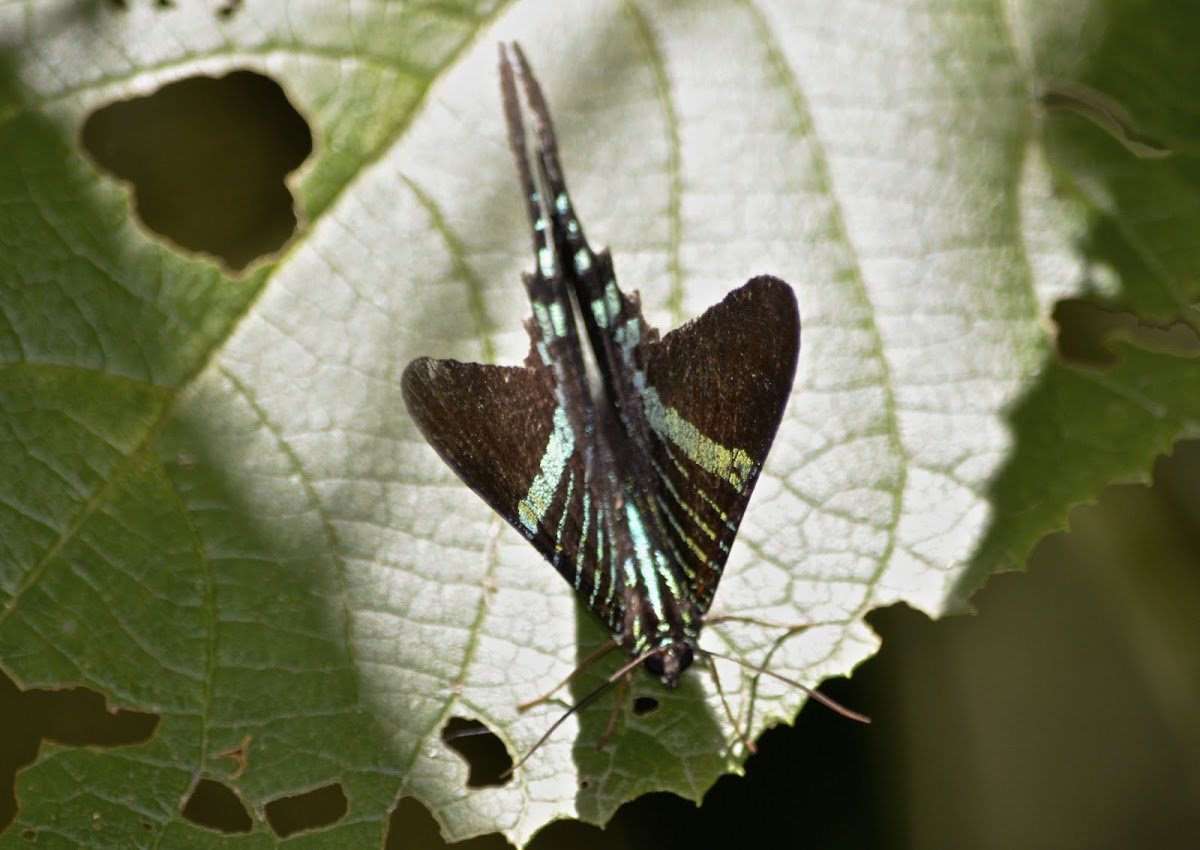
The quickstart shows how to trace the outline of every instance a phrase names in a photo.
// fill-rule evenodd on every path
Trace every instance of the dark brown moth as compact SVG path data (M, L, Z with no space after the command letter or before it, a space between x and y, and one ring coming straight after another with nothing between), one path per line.
M640 664L671 688L701 651L698 640L743 515L788 402L799 353L800 317L792 288L773 276L754 277L694 320L663 336L643 318L637 296L618 288L609 251L594 251L587 241L567 189L547 104L519 46L501 47L500 76L507 125L532 233L534 270L522 277L533 315L526 323L532 346L522 366L499 366L429 358L415 359L404 371L402 387L407 408L426 440L462 480L529 541L569 583L631 659L621 673ZM532 137L527 137L521 94L530 112ZM596 367L589 372L584 339Z

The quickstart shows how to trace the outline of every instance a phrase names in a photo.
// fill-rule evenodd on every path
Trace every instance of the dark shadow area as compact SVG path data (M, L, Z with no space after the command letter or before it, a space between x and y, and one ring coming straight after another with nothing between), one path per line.
M869 848L882 846L880 821L863 815L874 802L876 777L872 769L871 747L884 739L888 724L876 728L850 722L809 701L794 727L776 727L759 738L759 753L747 760L745 777L723 776L706 796L701 807L669 793L649 794L622 806L605 830L571 821L555 822L539 832L530 845L531 850L552 850L559 847L590 848L628 848L736 846L750 842L756 847L824 847ZM821 690L836 699L873 709L862 686L854 687L841 679L823 682Z
M443 742L466 761L470 769L467 785L470 789L504 785L511 781L512 775L503 776L513 765L513 760L501 740L481 721L459 717L452 717L443 728L442 735Z
M131 185L135 212L148 228L187 250L213 255L237 272L258 258L277 252L293 235L297 226L293 196L283 180L311 154L313 141L309 127L274 80L246 69L217 78L194 77L166 85L151 95L114 103L93 112L82 125L80 145L102 170Z
M280 798L266 803L264 807L266 820L275 834L282 838L301 832L330 827L345 817L349 810L349 802L340 783L332 783L303 793Z
M1125 340L1141 347L1191 356L1200 355L1200 337L1192 326L1181 320L1160 324L1144 321L1135 314L1117 310L1088 299L1070 299L1057 303L1052 317L1058 328L1057 347L1060 358L1069 365L1105 369L1118 365L1119 359L1112 347L1113 337Z
M571 850L612 850L630 846L622 832L611 824L605 829L574 821L556 821L541 829L527 847L527 850L556 850L560 848L571 848ZM684 802L681 799L668 794L655 794L640 799L649 800ZM654 809L654 814L670 815L669 802L665 805ZM628 807L641 801L635 801L622 808L618 816L622 815ZM688 803L694 813L697 807Z
M155 714L111 708L101 694L83 687L60 690L31 689L22 692L8 675L0 670L0 808L0 834L12 823L17 813L15 790L16 775L21 768L34 762L44 741L60 746L111 748L144 744L150 740L158 726L160 717Z
M397 802L390 815L387 834L384 846L386 850L440 850L451 846L457 850L509 850L513 846L498 834L489 834L451 844L444 841L436 821L427 808L415 798L405 797Z
M199 780L185 802L182 812L183 818L194 825L210 830L227 834L247 834L253 829L253 820L245 803L230 787L221 782L208 778Z
M1154 488L1130 485L1107 488L1096 506L1072 513L1072 532L1052 535L1036 547L1027 572L995 576L974 598L979 614L934 621L902 604L874 612L867 619L885 641L879 654L856 669L853 678L823 682L820 690L873 716L874 724L862 727L808 701L793 727L779 726L763 735L743 777L723 776L699 807L670 794L651 794L623 806L605 830L567 821L550 824L534 838L531 848L650 848L729 845L751 841L756 846L933 850L984 846L998 850L1051 846L1065 850L1126 850L1131 847L1186 850L1200 831L1200 662L1200 474L1200 442L1185 442L1156 465Z

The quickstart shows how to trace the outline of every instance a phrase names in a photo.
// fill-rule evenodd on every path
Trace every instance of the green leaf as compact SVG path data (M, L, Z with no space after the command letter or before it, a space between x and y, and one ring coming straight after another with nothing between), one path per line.
M796 391L732 555L713 612L817 626L782 640L783 630L730 622L708 628L701 644L812 684L848 672L876 648L862 614L900 600L935 615L958 610L990 571L1021 566L1034 542L1110 481L1144 476L1154 455L1198 428L1195 353L1126 344L1109 372L1064 366L1053 358L1047 322L1056 299L1086 293L1195 332L1198 264L1195 99L1180 81L1198 79L1191 13L1138 14L1133 4L947 3L716 3L469 4L250 4L226 17L201 4L124 4L0 11L5 56L0 114L0 541L0 660L22 687L90 686L116 706L156 712L162 721L149 743L109 750L49 748L18 778L19 816L0 843L31 832L49 846L193 846L218 839L180 816L198 778L223 780L247 802L257 825L242 843L274 844L266 802L336 782L350 803L343 820L290 841L323 846L381 844L397 798L420 798L453 838L500 830L519 844L556 817L604 822L622 802L657 789L698 800L723 772L740 769L744 749L703 670L671 693L639 674L632 689L661 703L645 718L624 707L608 748L596 752L612 699L572 717L506 786L468 790L466 765L440 739L451 716L480 719L519 756L605 671L582 677L559 700L520 714L515 705L549 689L606 638L532 549L457 481L418 436L400 401L399 374L414 355L519 363L528 349L520 274L532 264L497 96L496 42L520 39L547 91L576 202L594 243L611 245L622 286L640 291L647 318L664 330L687 321L753 274L773 273L797 287L805 331ZM91 110L196 74L222 76L243 67L275 78L314 131L314 155L292 179L303 229L282 255L235 279L209 257L186 254L138 225L126 189L92 167L74 141ZM750 735L795 716L801 693L725 664L721 680L735 717ZM1049 91L1087 92L1086 109L1050 110ZM224 754L249 736L244 773ZM1156 158L1134 156L1129 140L1152 140Z

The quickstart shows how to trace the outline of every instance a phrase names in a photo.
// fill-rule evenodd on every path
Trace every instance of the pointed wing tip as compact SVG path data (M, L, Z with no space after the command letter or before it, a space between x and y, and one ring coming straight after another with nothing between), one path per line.
M772 275L758 275L751 279L739 289L753 292L760 297L772 298L782 303L790 302L798 310L798 303L793 287L781 279Z
M771 304L771 312L778 316L793 317L798 350L801 327L801 321L797 297L792 286L781 279L771 275L759 275L752 278L732 293Z
M418 414L426 407L428 399L432 393L433 386L437 381L440 361L433 357L423 356L410 361L401 374L401 394L407 409L415 419L420 418Z
M427 357L419 357L409 362L403 371L401 377L401 394L407 408L411 415L414 408L414 404L418 403L417 395L425 382L426 375L428 374Z
M414 359L408 363L402 373L401 382L402 389L407 388L413 384L413 382L421 380L423 373L427 374L430 370L430 365L432 358L425 356L414 358Z

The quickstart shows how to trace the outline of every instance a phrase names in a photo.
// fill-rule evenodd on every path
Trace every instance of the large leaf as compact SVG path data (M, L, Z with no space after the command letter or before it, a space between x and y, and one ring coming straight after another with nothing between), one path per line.
M1110 293L1159 318L1195 315L1197 243L1194 98L1176 85L1200 72L1186 23L1137 14L1136 4L758 2L461 4L250 4L226 18L199 4L0 8L7 63L0 137L3 297L0 331L0 660L22 686L90 685L117 706L157 712L162 722L149 744L110 751L50 750L19 778L19 822L7 833L75 846L196 845L206 834L180 817L180 803L198 778L216 776L238 790L260 819L250 843L272 843L260 816L269 799L339 781L350 814L310 839L321 846L379 844L398 796L424 800L452 838L500 829L519 843L554 817L605 820L623 800L660 788L698 799L722 772L739 769L743 749L702 670L673 693L642 677L634 689L662 703L648 718L625 711L606 751L595 751L611 702L572 718L506 786L468 791L466 766L440 740L450 716L480 718L518 755L563 711L553 702L521 715L514 707L562 678L604 638L550 567L454 478L419 437L400 403L399 372L417 354L517 363L527 351L520 272L532 265L496 92L495 43L520 39L548 93L576 200L593 241L612 246L623 286L640 291L648 318L664 330L692 317L753 274L774 273L797 287L805 332L795 393L729 564L713 611L822 625L779 642L780 629L730 623L707 630L703 644L809 682L847 672L875 649L862 614L900 599L933 614L955 611L989 571L1022 564L1032 544L1108 481L1141 475L1154 455L1200 422L1196 361L1166 350L1125 349L1120 366L1102 375L1057 366L1046 331L1053 302L1069 293ZM305 229L281 258L235 280L204 257L184 256L137 227L125 192L82 158L74 140L92 109L194 74L220 75L239 67L273 76L312 125L317 151L294 182ZM802 695L764 678L721 668L732 711L751 734L794 715ZM1063 115L1042 113L1043 92L1074 92ZM221 755L250 735L244 774ZM1086 12L1108 15L1107 27L1078 27Z

